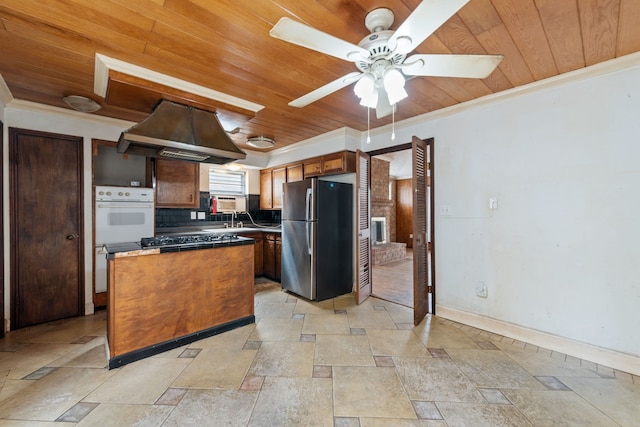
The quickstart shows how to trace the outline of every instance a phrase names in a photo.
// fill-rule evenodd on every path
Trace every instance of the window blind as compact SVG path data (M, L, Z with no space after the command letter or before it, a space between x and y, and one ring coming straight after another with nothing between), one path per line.
M209 172L209 193L217 195L245 195L245 171L232 171L214 168L215 167L210 167Z

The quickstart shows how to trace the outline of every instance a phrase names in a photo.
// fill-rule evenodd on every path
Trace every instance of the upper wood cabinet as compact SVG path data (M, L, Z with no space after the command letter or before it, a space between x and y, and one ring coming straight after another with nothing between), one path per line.
M318 176L322 174L322 158L313 158L315 159L310 159L304 162L304 177L306 178Z
M273 186L272 193L272 197L273 201L272 206L273 209L281 209L283 200L283 184L287 182L286 168L282 167L283 168L272 169L272 182Z
M306 159L301 162L280 166L277 168L261 170L260 177L260 209L282 209L282 184L289 182L293 182L312 177L326 175L351 172L355 172L355 153L348 151L341 151L332 154Z
M199 163L174 160L170 160L157 158L155 161L155 181L156 207L187 208L198 208L200 204L199 195Z
M269 169L265 169L260 171L260 209L272 209L273 203L272 198L273 192L272 175L272 171Z
M355 153L346 151L344 151L322 156L322 173L325 174L341 173L346 172L355 172Z
M291 165L287 166L287 178L286 182L294 182L303 180L303 165L301 164L293 164L295 165Z
M287 180L287 171L286 167L281 167L281 168L262 170L260 174L260 186L261 190L260 195L260 209L282 209L282 197L283 185Z
M350 172L355 172L355 152L342 151L319 157L308 159L303 162L304 166L304 178Z

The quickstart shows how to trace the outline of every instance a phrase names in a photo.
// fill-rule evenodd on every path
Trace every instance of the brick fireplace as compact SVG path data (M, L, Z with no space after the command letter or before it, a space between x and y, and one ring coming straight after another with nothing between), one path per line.
M371 201L372 233L376 233L375 242L372 238L372 257L373 265L380 265L406 258L406 244L395 242L396 238L396 190L395 179L392 179L389 174L389 162L384 160L373 157L371 160Z

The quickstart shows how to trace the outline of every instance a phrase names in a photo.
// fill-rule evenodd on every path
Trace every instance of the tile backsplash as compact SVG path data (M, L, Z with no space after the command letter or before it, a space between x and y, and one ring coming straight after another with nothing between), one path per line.
M156 208L156 228L178 226L204 225L221 226L225 223L231 223L231 214L224 214L220 213L214 214L210 214L210 196L209 192L200 192L200 208ZM260 210L260 196L251 194L248 197L247 210L255 222L259 224L279 224L281 219L281 210ZM245 213L238 213L236 218L234 218L234 222L242 221L246 226L251 223L250 217ZM191 219L191 212L204 213L205 219Z

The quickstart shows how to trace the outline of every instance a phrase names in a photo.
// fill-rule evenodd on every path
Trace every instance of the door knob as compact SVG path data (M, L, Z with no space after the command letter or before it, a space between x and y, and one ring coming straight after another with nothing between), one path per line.
M66 237L67 240L72 240L76 238L79 238L80 237L79 234L68 234Z

